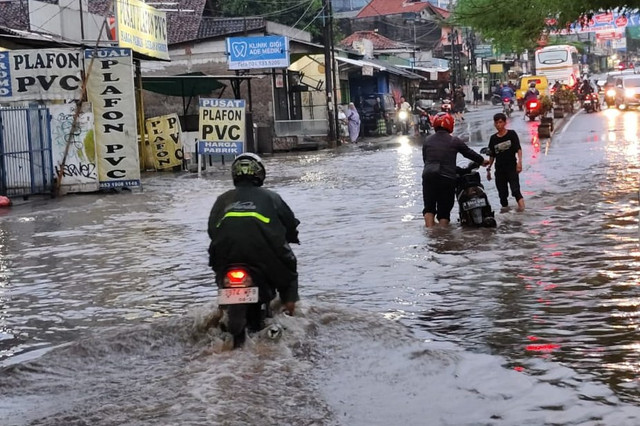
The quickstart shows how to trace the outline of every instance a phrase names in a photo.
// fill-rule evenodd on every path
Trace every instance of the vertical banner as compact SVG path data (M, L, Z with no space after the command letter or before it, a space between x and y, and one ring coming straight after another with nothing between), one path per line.
M55 175L59 176L62 171L62 184L67 192L89 192L98 190L98 183L96 153L93 126L93 115L90 110L81 112L78 117L78 121L74 132L70 134L77 105L73 104L63 104L49 105L52 146L52 155ZM69 143L66 159L64 159L64 166L62 165L67 143ZM87 103L83 105L90 107Z
M199 104L199 132L198 153L210 155L229 155L233 154L238 155L244 152L245 128L245 101L242 99L227 99L201 98Z
M148 118L145 123L147 133L154 157L154 165L157 170L161 169L172 168L176 166L181 166L183 158L182 133L178 116L176 113L157 117Z
M140 186L140 171L138 151L132 50L124 48L99 48L85 51L85 64L89 77L87 83L87 96L93 107L96 138L96 148L98 163L98 177L101 188ZM88 68L92 57L94 58L91 71Z

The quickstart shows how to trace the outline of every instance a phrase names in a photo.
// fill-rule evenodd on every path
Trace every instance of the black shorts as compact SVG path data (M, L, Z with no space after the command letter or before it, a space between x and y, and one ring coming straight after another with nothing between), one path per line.
M422 179L424 208L422 214L431 213L435 215L437 219L445 219L450 220L450 214L455 202L455 180L443 177L439 175L423 175Z

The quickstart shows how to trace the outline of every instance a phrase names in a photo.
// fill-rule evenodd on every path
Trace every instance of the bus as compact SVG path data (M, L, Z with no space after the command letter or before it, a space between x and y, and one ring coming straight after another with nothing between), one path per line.
M535 61L536 75L542 75L547 77L550 86L557 81L572 87L579 83L580 75L580 66L578 52L574 46L568 45L556 45L540 48L535 51Z

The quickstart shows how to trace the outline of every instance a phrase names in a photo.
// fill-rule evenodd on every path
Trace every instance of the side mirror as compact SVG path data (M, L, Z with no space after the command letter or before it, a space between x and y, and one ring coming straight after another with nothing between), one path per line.
M490 153L489 148L487 147L485 147L480 150L481 155L482 154L485 155L489 155Z

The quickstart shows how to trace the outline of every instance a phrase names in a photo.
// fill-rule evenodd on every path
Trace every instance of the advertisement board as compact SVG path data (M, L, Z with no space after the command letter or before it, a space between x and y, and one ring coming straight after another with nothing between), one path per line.
M229 69L234 70L262 68L286 68L290 65L288 37L283 36L263 36L259 37L235 37L226 39Z
M116 0L117 34L118 45L155 58L169 60L167 30L167 22L166 13L158 10L139 0Z
M238 155L244 152L245 132L245 100L241 99L228 99L200 98L199 123L198 154L215 155Z
M0 100L7 101L32 100L52 100L56 99L67 100L80 99L82 92L82 74L84 63L81 49L39 49L37 50L24 50L0 51Z

